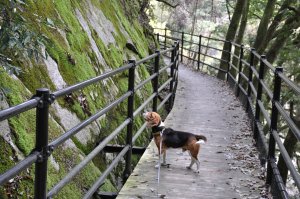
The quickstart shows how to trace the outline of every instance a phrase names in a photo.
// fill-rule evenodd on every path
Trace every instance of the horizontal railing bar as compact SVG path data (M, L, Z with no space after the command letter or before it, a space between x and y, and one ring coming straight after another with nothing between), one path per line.
M257 92L254 86L253 82L249 82L251 83L249 84L252 92L254 95L256 99L257 97Z
M181 40L179 38L173 37L166 35L168 36L162 35L165 37L172 40Z
M117 153L121 152L124 147L124 145L118 145L108 144L103 148L103 152L108 153ZM141 155L145 152L146 148L145 147L133 146L132 149L132 154L137 154Z
M190 44L198 45L200 44L189 40L183 40L184 42Z
M168 48L159 52L161 53L159 54L163 54L162 55L166 53L166 52L170 52L175 48Z
M251 66L250 71L251 69L253 73L256 78L259 79L259 74L255 67L253 66Z
M240 59L239 55L233 54L235 53L230 53L232 57L237 59L240 60Z
M159 70L159 74L166 70L166 69L171 67L173 63L173 62L169 64Z
M192 49L186 48L182 48L185 49L187 51L192 52L198 54L198 51L194 50L191 48Z
M263 80L260 80L262 86L266 92L269 98L272 99L273 98L273 94L272 91L271 91Z
M248 78L244 73L240 72L239 73L244 80L248 82L249 79Z
M132 139L132 143L135 143L136 140L145 129L147 127L147 123L146 121L136 133L133 137Z
M271 167L273 171L273 175L275 179L276 186L277 186L279 190L276 191L277 192L279 191L281 196L280 198L283 199L288 199L290 198L287 192L284 183L283 185L283 181L278 168L276 162L275 158L271 157L270 159L269 157L269 160Z
M241 44L239 44L235 42L231 42L233 46L240 48L241 48Z
M284 109L281 104L277 101L276 100L275 105L276 107L284 119L287 123L294 135L296 137L299 142L300 140L300 131L294 122L289 116L288 114Z
M55 195L67 184L91 161L109 142L113 139L130 123L130 119L127 119L110 134L95 148L94 148L92 152L91 152L77 165L58 183L48 192L48 198L50 198Z
M267 153L268 150L268 146L267 142L268 143L265 135L263 129L263 127L260 121L257 121L255 122L258 130L259 136L262 140L263 148Z
M254 56L258 59L261 59L261 55L257 53L259 52L255 51L252 51Z
M131 63L126 65L125 65L115 70L110 71L103 74L94 78L87 80L77 84L71 86L54 92L53 94L56 98L73 92L79 90L97 82L101 81L102 80L110 77L114 75L122 72L132 67L134 65Z
M268 113L265 108L262 101L260 100L257 101L259 108L260 106L260 109L264 117L267 122L267 123L270 128L271 122L271 120L268 114Z
M16 115L31 109L36 107L38 104L40 98L39 97L35 97L37 98L32 99L17 105L0 111L0 121L2 121Z
M223 49L216 48L211 46L205 45L201 45L201 47L203 47L216 50L219 51L223 51Z
M242 92L246 97L247 95L247 91L241 86L243 85L238 85L240 89L241 92L242 90Z
M227 73L230 78L236 83L237 83L236 81L236 77L235 79L231 73Z
M215 69L225 73L228 72L226 70L219 68L216 67L211 65L204 62L200 62L203 64Z
M273 72L275 72L275 67L273 67L273 65L266 59L262 59L262 62Z
M146 84L152 80L157 76L157 73L155 73L150 76L150 77L145 80L141 82L137 85L136 84L135 90L138 90Z
M221 61L227 62L227 60L224 60L220 58L214 57L210 55L202 53L199 53L202 55L206 57L208 57Z
M172 78L169 78L167 81L158 88L158 93L160 93L172 80Z
M280 150L280 152L283 158L284 158L285 164L289 170L292 177L295 183L299 190L300 190L300 176L298 172L294 166L293 167L293 163L281 140L277 131L273 130L274 131L271 131L274 138Z
M282 73L278 73L279 77L292 89L299 95L300 95L300 87L298 86L287 77Z
M136 61L136 64L137 66L145 62L154 58L158 56L158 53L155 53L151 55L142 59Z
M229 43L230 42L225 40L214 38L213 38L205 36L202 35L202 39L203 38L216 41L225 42Z
M242 61L241 59L242 63L248 67L251 65L245 60L243 58Z
M231 67L232 68L236 69L234 70L236 71L240 70L234 65L230 62L229 64Z
M169 93L164 99L158 106L158 110L160 110L167 101L172 95L172 93Z
M13 166L12 168L8 170L4 173L0 175L0 185L4 184L5 183L16 176L17 175L22 171L31 166L37 160L38 156L40 153L36 151L27 156L24 160L20 161L17 165Z
M88 191L83 198L84 199L88 199L92 197L93 195L111 172L117 165L130 148L130 146L126 145L123 150L115 157L109 167L104 171L100 177Z
M114 107L121 103L122 102L129 97L132 93L133 92L129 91L126 93L118 99L108 105L97 113L92 116L84 121L80 123L71 129L69 130L58 138L50 143L49 146L51 146L55 148L59 145L64 142L72 136L88 125L94 121L98 118L106 113Z
M142 103L143 104L139 106L139 108L134 111L133 115L134 117L138 115L144 108L146 106L152 101L150 100L153 100L156 95L156 93L153 93L149 98Z

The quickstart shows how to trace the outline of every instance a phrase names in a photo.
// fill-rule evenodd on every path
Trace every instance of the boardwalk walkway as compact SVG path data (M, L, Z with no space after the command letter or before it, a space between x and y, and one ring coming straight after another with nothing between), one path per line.
M209 198L213 199L222 198L260 198L264 193L264 183L262 179L262 171L259 164L258 155L252 142L252 133L249 126L247 117L240 103L234 96L232 92L225 83L213 77L192 70L180 64L179 73L179 82L174 106L171 112L165 120L166 126L176 129L204 135L208 138L208 142L204 145L202 145L199 157L201 164L200 174L194 173L195 167L191 171L185 168L191 161L187 152L182 153L181 149L174 149L168 150L167 161L171 166L161 168L160 187L157 186L157 171L154 167L158 159L157 150L152 141L132 174L118 195L117 199L150 198L158 198L158 192L161 198L177 199L183 199L187 198L192 199Z

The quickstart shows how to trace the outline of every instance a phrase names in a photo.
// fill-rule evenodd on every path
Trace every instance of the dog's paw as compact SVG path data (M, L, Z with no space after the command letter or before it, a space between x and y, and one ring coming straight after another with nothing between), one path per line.
M159 168L159 164L156 164L155 167L157 170Z
M195 170L194 172L198 174L200 173L200 170Z
M190 166L186 166L186 168L190 170L192 168Z
M161 166L165 166L164 167L168 166L168 164L164 162L165 163L161 163Z

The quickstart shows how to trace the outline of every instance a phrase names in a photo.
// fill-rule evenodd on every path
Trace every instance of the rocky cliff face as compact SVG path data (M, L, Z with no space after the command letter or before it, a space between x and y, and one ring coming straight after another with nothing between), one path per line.
M139 16L140 4L138 0L129 1L107 0L61 0L57 1L47 0L36 1L30 0L20 4L13 12L18 12L30 33L41 35L44 39L39 48L44 57L38 60L34 59L28 54L19 58L12 50L6 54L11 58L14 65L20 67L21 71L19 75L10 75L4 72L0 72L0 87L5 90L5 98L0 101L0 110L17 104L29 99L34 95L37 88L46 87L54 91L99 75L105 72L119 67L132 58L138 59L150 53L149 46L153 45L152 38L145 35L146 30L140 25ZM108 79L100 83L88 87L78 92L73 93L63 99L57 99L50 109L49 136L51 141L115 99L127 90L127 78L125 74L117 77ZM94 148L96 143L110 133L126 117L126 104L124 103L108 114L104 115L91 125L66 142L49 157L48 187L50 188L66 175L68 171L82 160L86 154ZM31 110L5 121L0 122L0 174L29 154L34 147L35 133L35 111ZM83 192L97 179L108 160L105 154L88 165L74 180L59 193L58 198L81 198ZM0 188L0 198L19 195L21 197L28 198L32 197L33 179L33 167L11 180L6 186ZM107 191L114 191L117 175L106 182L102 188ZM147 66L140 66L136 73L137 81L148 76ZM136 98L137 104L152 87L148 86L143 91L139 92ZM123 133L114 142L120 144L124 143L125 137ZM83 107L79 104L84 99L88 106ZM136 118L136 125L142 124L142 119ZM144 143L143 138L137 142ZM1 3L4 7L10 4Z

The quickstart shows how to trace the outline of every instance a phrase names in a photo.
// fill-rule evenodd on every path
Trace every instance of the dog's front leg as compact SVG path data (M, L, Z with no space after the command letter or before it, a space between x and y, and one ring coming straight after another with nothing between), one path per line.
M162 166L166 166L167 165L166 160L166 150L163 150L163 159Z
M158 152L160 159L159 157L158 164L154 166L156 167L154 168L158 168L160 163L162 167L163 166L167 166L166 159L166 150L164 149L162 149L161 153L159 149L159 154ZM161 160L161 156L162 158L162 163Z

